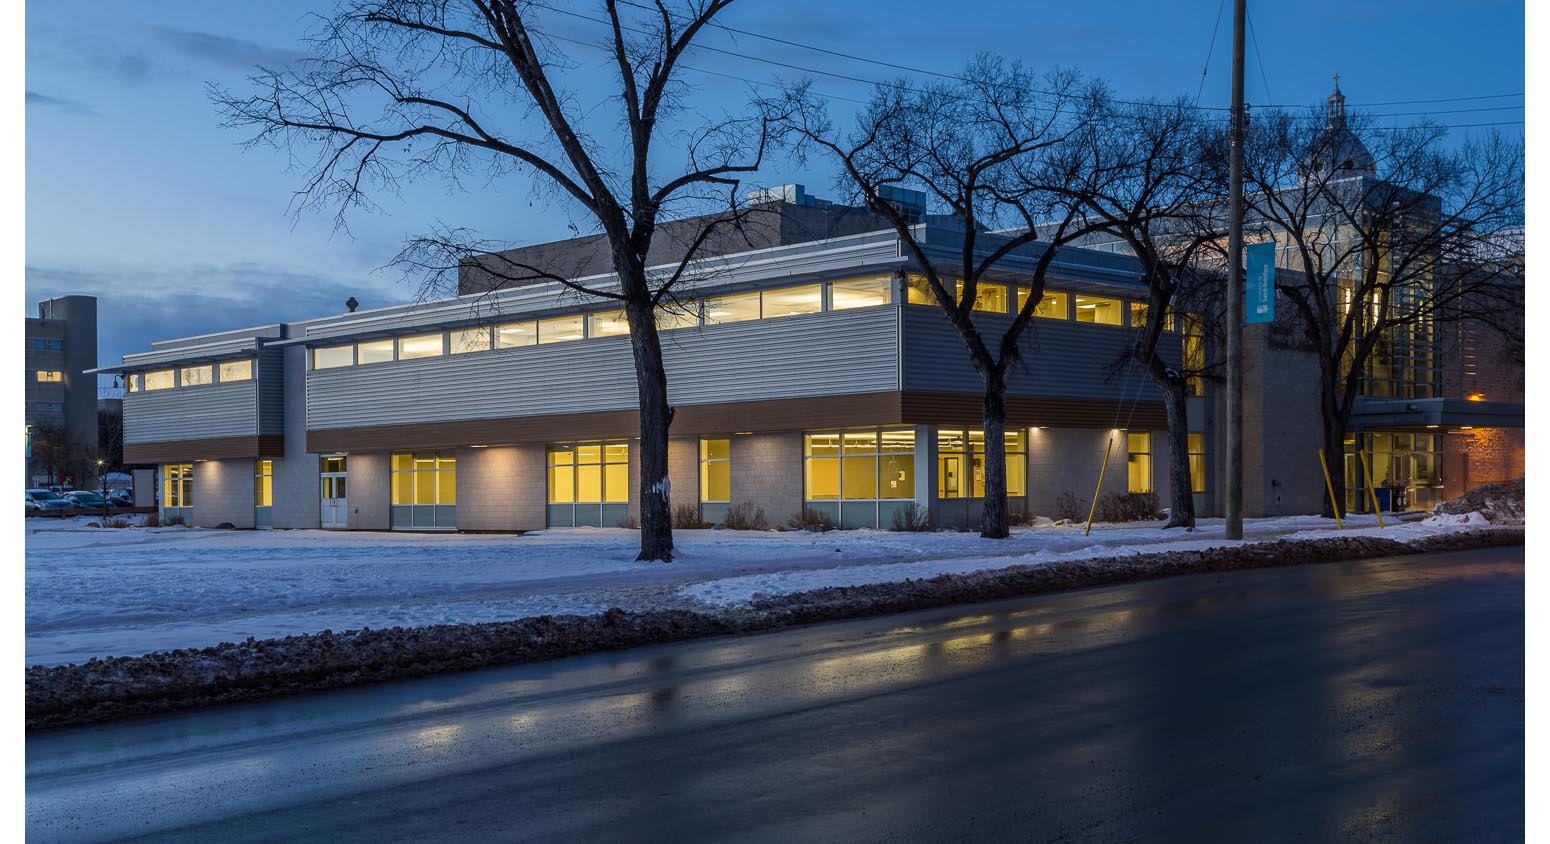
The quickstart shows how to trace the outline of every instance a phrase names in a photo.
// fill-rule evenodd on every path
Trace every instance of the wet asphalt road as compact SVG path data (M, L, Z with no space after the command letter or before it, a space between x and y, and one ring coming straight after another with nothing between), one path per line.
M1183 578L644 649L31 737L26 744L28 841L440 841L1035 842L1522 841L1524 790L1524 551L1510 548Z

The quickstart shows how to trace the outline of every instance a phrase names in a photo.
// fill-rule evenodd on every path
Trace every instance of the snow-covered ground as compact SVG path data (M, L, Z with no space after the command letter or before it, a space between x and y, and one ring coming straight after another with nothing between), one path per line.
M677 561L671 564L634 562L639 534L621 528L544 531L521 536L489 535L200 530L179 527L106 529L89 527L92 516L26 520L26 627L28 664L53 664L318 631L504 620L530 615L596 612L611 608L732 606L754 598L830 586L876 583L1068 559L1225 545L1222 520L1204 520L1194 533L1133 525L1099 525L1086 537L1080 527L1048 526L1020 529L1006 541L983 540L971 533L901 533L867 530L815 534L803 532L676 531ZM1248 520L1245 541L1334 535L1334 522L1314 516ZM1348 517L1346 533L1379 534L1400 539L1475 527L1468 517L1445 516L1378 529L1372 517Z

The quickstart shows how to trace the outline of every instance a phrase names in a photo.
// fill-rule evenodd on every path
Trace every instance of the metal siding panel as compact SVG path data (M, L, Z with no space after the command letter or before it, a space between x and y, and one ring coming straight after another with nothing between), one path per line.
M1022 362L1015 367L1008 391L1013 395L1056 396L1118 400L1123 389L1126 400L1161 401L1161 396L1138 366L1131 370L1127 387L1125 375L1112 376L1109 369L1122 356L1136 335L1133 329L1036 318L1021 339ZM984 385L957 333L938 309L915 306L903 308L903 389L908 391L981 393ZM976 322L984 328L992 347L1010 324L1011 316L977 315ZM1176 364L1181 353L1178 334L1164 334L1158 349L1164 360Z
M309 430L636 409L638 398L629 338L617 337L312 372L307 373L307 417ZM702 327L663 334L671 402L685 405L897 390L897 307L880 307Z
M284 347L272 348L263 348L258 352L257 374L259 433L265 435L284 435L285 392L284 385Z
M256 381L247 381L150 392L130 393L124 399L124 438L126 443L140 443L257 435L257 420Z

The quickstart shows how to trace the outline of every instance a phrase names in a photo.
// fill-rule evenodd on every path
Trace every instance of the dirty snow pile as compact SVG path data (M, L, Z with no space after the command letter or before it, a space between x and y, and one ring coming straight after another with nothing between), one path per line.
M1525 523L1526 510L1524 477L1520 476L1517 480L1504 483L1480 485L1459 498L1438 504L1434 509L1433 519L1465 517L1477 523L1504 525L1521 525Z

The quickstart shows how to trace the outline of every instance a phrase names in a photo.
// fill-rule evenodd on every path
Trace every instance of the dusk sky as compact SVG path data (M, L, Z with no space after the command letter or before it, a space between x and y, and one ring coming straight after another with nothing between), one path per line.
M204 89L207 81L245 92L244 78L257 64L279 67L303 54L309 14L332 8L320 0L291 0L255 4L173 2L114 4L57 1L26 4L26 310L33 316L37 299L79 292L99 297L99 362L105 365L163 339L334 313L353 294L368 308L408 301L415 287L386 265L406 238L437 224L467 226L504 243L538 242L570 236L569 223L586 224L569 209L537 201L521 176L456 191L431 181L410 185L399 195L378 195L379 212L351 214L349 234L335 232L331 213L290 214L288 206L302 179L280 151L239 148L243 133L224 128ZM1070 3L821 2L745 0L723 20L731 26L849 54L950 73L983 49L1044 69L1066 65L1109 80L1121 96L1170 98L1196 92L1219 6L1218 1ZM1251 102L1311 105L1323 102L1336 72L1354 110L1373 104L1524 92L1524 6L1510 2L1307 2L1249 4L1258 50L1249 45L1246 95ZM1510 136L1522 133L1522 97L1372 106L1385 124L1408 123L1430 108L1444 124L1496 124ZM706 43L774 61L874 80L897 78L896 70L753 38L712 31ZM713 53L700 53L692 65L763 82L811 76L818 92L863 100L868 85ZM686 74L698 113L739 109L749 95L746 83L694 71ZM1222 16L1201 105L1227 104L1230 8ZM587 92L612 69L598 51L577 46L573 74L588 106L613 107ZM819 196L834 195L832 174L824 167L801 172L779 161L760 180L767 184L798 180ZM553 33L591 42L604 34L595 23L552 14L545 23ZM602 4L575 2L567 7L596 15ZM833 115L843 125L852 105L837 101Z

